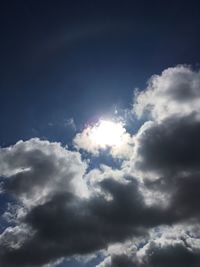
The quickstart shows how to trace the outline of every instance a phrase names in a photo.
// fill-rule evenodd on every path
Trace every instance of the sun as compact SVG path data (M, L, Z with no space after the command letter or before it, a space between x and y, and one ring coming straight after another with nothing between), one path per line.
M115 146L119 146L122 142L122 137L125 131L125 129L122 124L123 123L106 120L100 120L92 129L92 131L90 137L92 141L93 142L100 147L103 148Z

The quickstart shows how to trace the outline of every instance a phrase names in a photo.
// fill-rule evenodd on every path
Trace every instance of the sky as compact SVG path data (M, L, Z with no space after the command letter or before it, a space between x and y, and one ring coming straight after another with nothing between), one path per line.
M12 0L0 2L0 27L1 31L0 54L1 61L0 74L0 215L0 266L7 267L195 267L200 266L200 141L200 33L199 2L193 0L189 1L107 0L63 1Z

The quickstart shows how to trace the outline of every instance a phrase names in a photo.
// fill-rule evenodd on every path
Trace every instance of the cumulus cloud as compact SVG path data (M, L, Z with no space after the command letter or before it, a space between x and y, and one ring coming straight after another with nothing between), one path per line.
M161 220L165 221L163 211L156 208L150 208L145 206L141 195L138 190L137 182L133 181L125 184L113 180L109 178L101 181L100 188L111 195L111 199L106 199L102 194L95 194L89 198L81 198L76 195L66 191L55 194L47 201L28 210L22 219L31 235L26 237L19 245L16 236L20 239L21 235L13 228L9 239L17 244L13 247L9 242L0 242L1 250L0 261L3 266L40 266L65 256L82 255L104 249L110 244L123 241L133 236L142 236L147 234L146 230L150 227L159 224Z
M194 115L190 115L180 118L172 117L160 122L146 122L141 128L135 138L135 149L132 158L132 165L134 169L141 170L142 174L153 172L153 177L166 175L167 176L182 173L195 172L200 171L199 167L200 157L200 145L199 141L200 129L200 121Z
M67 256L79 255L83 255L104 249L110 244L123 241L133 236L146 236L148 229L161 223L170 223L175 219L167 215L163 208L155 207L149 207L145 205L142 195L139 191L139 186L137 180L128 177L121 180L111 179L109 171L104 178L99 180L98 185L100 189L100 193L90 188L90 193L86 196L80 193L80 187L77 195L77 189L72 181L75 179L78 187L81 179L85 170L85 164L80 160L80 155L75 152L70 153L59 144L42 141L38 139L32 139L23 143L22 141L11 147L0 150L2 161L2 173L5 177L4 193L12 195L25 207L24 214L16 222L16 226L6 230L2 233L0 241L1 252L0 255L0 261L3 266L41 266L48 263ZM44 179L44 181L38 181L38 177L29 174L29 169L33 169L36 174L43 172L39 179ZM37 193L45 189L48 193L39 198L35 193L34 187ZM14 161L17 150L19 154L19 158ZM62 171L65 166L69 167L65 171L65 177ZM32 204L27 205L27 199L31 200ZM108 200L105 196L107 194L111 196ZM27 189L30 194L23 194ZM51 160L54 154L54 161ZM39 157L39 161L35 160ZM72 165L68 165L70 161ZM49 166L51 171L49 174ZM10 184L6 182L10 180ZM57 161L59 158L59 165ZM76 162L76 169L74 165ZM43 170L47 168L46 172Z
M76 191L77 194L87 194L87 189L83 181L82 177L86 170L87 164L81 160L81 157L79 153L70 151L62 147L60 143L51 143L48 141L42 141L37 138L35 138L24 142L20 141L13 146L6 148L2 148L0 151L0 176L4 177L3 189L7 192L9 192L20 199L25 205L32 205L35 203L43 201L50 195L58 191L65 191L72 192Z
M86 151L94 155L94 156L98 156L101 151L105 150L114 158L125 159L129 157L132 151L134 145L134 141L130 134L126 132L126 130L121 123L117 122L115 123L107 121L109 122L107 123L113 123L113 128L114 126L113 132L109 132L109 128L107 133L104 129L99 132L98 131L101 126L101 119L98 123L92 126L88 126L80 133L76 134L76 135L73 141L75 147L79 150L81 149ZM101 138L107 135L110 135L110 140L112 144L112 140L119 139L119 143L117 142L110 145L106 142L97 142L100 140L94 140L94 133L97 133L99 138ZM116 131L119 131L119 135L115 136Z
M200 250L199 229L198 225L194 226L188 225L184 225L180 224L175 226L161 227L156 228L152 231L150 231L150 235L149 239L144 240L140 239L136 240L132 240L132 242L122 244L123 248L119 250L111 250L109 255L96 267L114 267L118 266L135 267L144 267L148 266L155 267L181 266L188 267L195 266L193 267L199 266L200 262Z
M91 125L75 136L74 144L79 151L71 151L59 143L46 141L36 138L25 141L19 141L15 145L0 149L1 196L8 204L4 211L3 216L7 223L0 236L0 265L7 267L30 267L55 266L66 257L84 257L102 251L104 258L98 267L169 267L196 267L200 265L200 232L199 228L200 214L199 210L200 194L200 147L199 143L200 129L200 118L199 114L200 100L200 73L186 66L179 66L163 71L161 75L152 77L146 90L136 96L134 107L135 112L140 115L147 109L150 114L151 120L145 122L133 136L124 130L122 135L123 147L107 147L109 153L115 158L123 159L119 168L115 169L111 166L101 165L94 169L88 168L88 164L81 157L80 148L98 157L102 148L97 144L91 142L90 136L93 129Z
M136 95L133 107L134 110L137 115L140 116L146 111L150 112L150 113L154 119L159 121L165 119L169 117L176 116L181 117L198 111L200 106L200 72L192 70L189 66L180 65L176 67L167 69L163 71L161 75L156 75L152 76L148 83L148 87L143 91L136 93Z

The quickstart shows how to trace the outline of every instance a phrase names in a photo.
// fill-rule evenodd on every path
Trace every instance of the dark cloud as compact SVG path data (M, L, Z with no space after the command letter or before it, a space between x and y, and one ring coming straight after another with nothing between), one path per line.
M200 251L196 250L196 251L182 242L176 243L170 242L169 239L167 244L165 239L160 244L152 241L147 246L143 254L139 255L134 252L126 254L114 254L104 260L98 267L122 267L120 266L129 267L147 267L145 266L154 267L198 267L200 263Z
M198 204L200 200L200 147L199 137L200 135L200 121L197 119L195 114L181 118L169 118L159 123L152 123L139 134L138 141L137 150L135 158L135 167L140 170L141 170L145 178L145 185L148 189L158 193L165 194L166 200L168 203L168 214L176 220L186 220L193 217L199 220L199 211ZM158 177L154 180L148 180L148 176L150 173L152 178L153 176Z
M138 142L137 151L134 159L136 162L136 167L144 172L149 172L148 171L157 173L163 176L176 175L181 172L194 172L200 170L200 144L199 140L200 132L200 121L196 117L194 113L193 115L187 116L183 118L170 118L165 120L161 123L152 123L147 127L139 134L137 142Z
M126 254L125 253L119 254L114 254L104 260L98 267L122 267L120 266L129 267L147 267L145 266L154 267L170 267L168 266L177 267L198 267L200 263L200 250L194 250L182 242L176 243L170 242L169 239L167 244L165 239L160 244L152 241L148 244L143 253L139 255L133 251Z
M198 267L200 263L200 253L198 252L192 251L191 249L179 244L173 245L164 246L164 247L152 244L146 252L145 258L145 264L141 267L145 266L160 267L170 267L168 266L175 267Z
M164 198L166 198L165 202L167 203L166 213L174 222L181 221L191 221L191 220L199 222L200 216L199 206L200 198L200 173L199 172L184 176L173 177L167 178L169 177L161 178L155 181L145 181L146 187L154 194L159 193L163 194Z
M108 193L111 199L106 199L105 196L97 194L88 199L83 199L71 193L67 192L56 194L48 201L43 204L38 205L29 211L24 218L24 222L31 227L34 234L23 243L23 245L16 249L11 249L3 248L2 255L0 260L4 266L39 266L65 256L84 255L98 250L107 248L108 245L117 242L122 242L134 236L146 236L148 228L163 224L170 224L176 221L180 216L173 211L175 206L180 207L175 199L173 205L168 209L163 209L158 206L149 207L145 205L144 200L138 189L138 185L137 181L133 179L126 183L122 183L112 179L106 179L100 182L101 192ZM138 266L130 260L125 257L113 257L111 266L120 266L124 261L124 266Z
M25 221L32 229L35 233L32 237L25 241L20 248L11 250L3 250L1 261L6 266L31 266L40 265L64 256L70 256L78 254L87 254L105 248L110 244L124 241L132 236L145 235L147 228L161 223L161 219L164 222L168 221L165 214L162 209L146 207L142 197L138 190L137 182L133 180L130 184L125 184L109 179L101 181L101 189L111 194L112 200L107 200L104 196L96 195L89 199L84 200L70 193L65 193L54 195L51 200L35 207L26 215Z
M97 198L96 201L91 201L91 204L94 211L97 212L100 217L112 223L121 224L125 227L131 226L138 227L143 227L148 228L160 224L170 223L174 221L175 217L170 216L167 211L159 206L148 206L145 204L143 196L139 190L139 186L137 180L133 179L129 182L125 184L110 179L106 179L101 182L101 186L104 191L110 193L112 197L112 201L107 201Z
M102 263L100 266L101 267L122 267L120 266L127 267L138 267L138 264L134 262L134 260L132 258L125 254L120 254L122 255L113 255Z
M200 218L199 204L200 202L200 173L196 174L184 177L185 178L181 177L175 182L173 196L171 200L171 205L172 209L176 210L177 214L177 216L183 217L183 219L191 218L199 220Z

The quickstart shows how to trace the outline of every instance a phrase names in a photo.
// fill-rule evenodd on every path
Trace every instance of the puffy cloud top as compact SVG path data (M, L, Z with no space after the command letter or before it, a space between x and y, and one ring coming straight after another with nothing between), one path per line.
M43 141L37 138L26 141L19 141L13 146L0 149L0 176L5 177L3 189L7 192L9 192L20 198L22 201L28 205L32 205L37 201L44 201L47 197L55 192L60 191L76 192L78 195L87 194L87 189L83 182L82 178L87 168L87 164L81 160L81 155L77 152L70 151L62 147L60 143L51 143L48 141Z
M159 121L167 118L173 116L184 117L182 116L188 115L194 112L195 113L199 110L200 104L200 71L195 71L187 66L181 65L176 67L167 69L163 71L161 75L156 75L152 76L148 83L147 89L136 94L135 102L134 103L133 108L136 114L140 116L146 111L150 112L153 118Z

